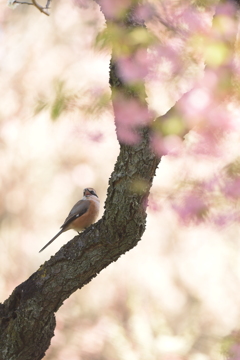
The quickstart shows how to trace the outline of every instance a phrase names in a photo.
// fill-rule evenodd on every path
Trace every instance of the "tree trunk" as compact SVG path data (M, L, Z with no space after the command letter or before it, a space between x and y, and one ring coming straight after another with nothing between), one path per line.
M0 360L39 360L43 358L53 336L56 323L54 314L71 294L85 285L103 269L137 244L141 238L145 228L147 198L159 160L151 150L150 145L150 131L148 127L143 127L137 130L142 140L134 146L130 146L121 144L120 152L113 172L110 179L107 198L105 205L105 211L102 219L62 247L50 260L46 262L28 279L17 287L6 301L0 305ZM137 98L141 96L141 103L148 107L142 96L144 87L141 86L141 95L132 92L118 76L114 62L111 61L110 84L122 94ZM132 26L128 12L128 20L120 26Z
M46 262L27 280L18 286L7 300L0 307L0 360L41 360L50 344L51 338L54 334L55 323L55 313L67 298L74 292L85 285L103 269L137 244L145 229L146 210L145 210L146 200L159 159L153 154L149 147L149 134L148 129L142 129L142 142L134 147L122 146L113 172L111 176L103 218L80 235L76 237L60 249L50 260ZM140 193L133 191L135 181L145 184L145 189Z

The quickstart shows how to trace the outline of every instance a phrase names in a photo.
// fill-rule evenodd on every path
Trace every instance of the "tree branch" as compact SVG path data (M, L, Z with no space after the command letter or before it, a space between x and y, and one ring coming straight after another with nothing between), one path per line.
M67 298L74 292L85 285L103 269L137 244L145 229L146 212L144 206L159 159L154 156L149 147L149 134L147 129L142 129L142 142L134 147L122 146L115 168L110 180L104 215L101 220L61 248L50 260L46 262L27 280L18 286L0 308L0 360L37 360L42 359L46 350L49 346L55 327L55 313ZM133 183L137 179L145 183L145 189L140 194L131 190Z
M63 303L71 294L85 285L103 269L137 244L145 230L146 210L146 202L155 172L160 160L152 151L150 145L151 134L149 127L135 129L142 140L133 146L121 144L120 152L113 172L110 179L104 214L101 220L70 241L45 263L28 279L17 287L6 301L0 305L0 360L39 360L43 358L46 351L54 334L55 322L55 313ZM147 107L145 100L143 100L144 86L139 87L139 92L133 92L119 76L116 63L111 61L110 82L113 88L117 89L120 93L137 98ZM129 12L127 20L122 26L131 27L131 17ZM136 183L141 184L141 190L136 190ZM133 26L137 26L134 22Z
M38 4L36 0L32 0L33 5L41 12L48 16L49 16L48 9L47 7L44 7Z

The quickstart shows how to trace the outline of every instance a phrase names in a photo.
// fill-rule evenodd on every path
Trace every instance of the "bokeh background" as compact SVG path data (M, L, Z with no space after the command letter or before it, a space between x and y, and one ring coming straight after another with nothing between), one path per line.
M18 284L24 281L46 260L76 234L69 231L60 237L42 253L37 253L57 231L74 203L82 196L82 189L88 186L95 187L101 201L102 214L109 178L119 151L119 146L116 138L108 79L110 52L95 47L96 37L106 24L96 2L82 3L59 0L52 3L51 16L47 17L30 6L19 6L14 10L7 8L5 0L0 0L0 228L0 302L4 301ZM240 254L239 227L236 220L221 229L210 222L186 225L178 219L170 200L178 194L179 184L194 179L210 178L239 155L239 135L232 132L222 145L224 156L217 159L192 156L183 151L180 156L170 155L163 158L156 175L149 202L146 232L138 246L104 270L86 286L71 296L64 304L56 315L57 325L50 347L46 354L45 360L153 360L157 359L172 360L203 360L224 358L224 345L229 334L238 329L240 317ZM152 107L160 105L166 110L169 100L164 99L163 93L168 91L155 81L151 91L154 95Z

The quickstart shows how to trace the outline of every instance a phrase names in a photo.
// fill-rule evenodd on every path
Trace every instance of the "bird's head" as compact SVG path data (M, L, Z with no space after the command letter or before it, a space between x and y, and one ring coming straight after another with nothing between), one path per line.
M93 195L97 197L98 197L94 189L92 188L85 188L83 192L83 195L87 197L88 196Z

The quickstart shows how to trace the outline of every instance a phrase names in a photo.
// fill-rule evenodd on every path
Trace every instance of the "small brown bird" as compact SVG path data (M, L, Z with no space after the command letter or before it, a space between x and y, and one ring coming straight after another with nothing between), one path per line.
M83 192L83 198L76 203L71 210L69 214L61 227L61 230L42 248L39 252L43 251L46 247L52 243L60 234L70 229L72 229L79 232L85 229L95 222L98 216L99 212L99 205L100 203L97 194L93 188L86 188Z

